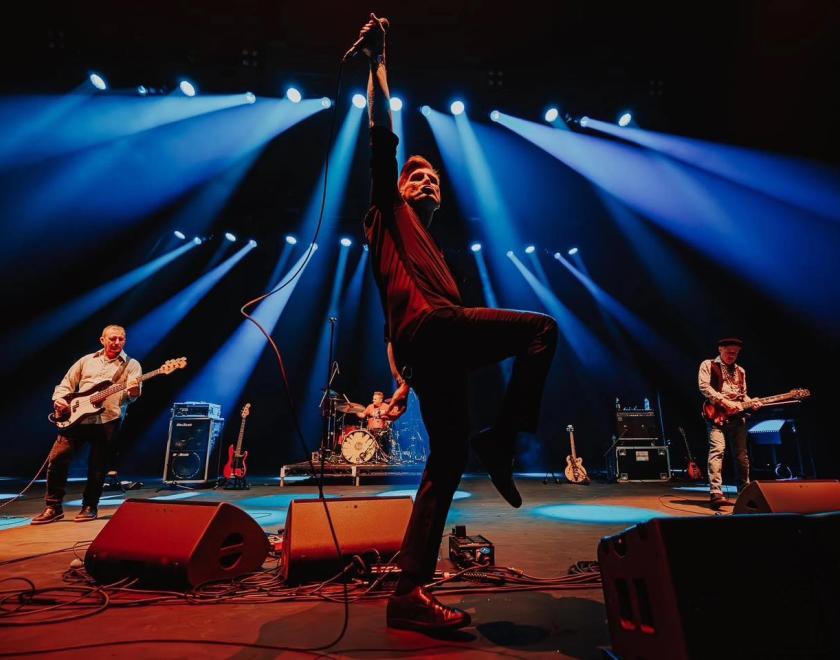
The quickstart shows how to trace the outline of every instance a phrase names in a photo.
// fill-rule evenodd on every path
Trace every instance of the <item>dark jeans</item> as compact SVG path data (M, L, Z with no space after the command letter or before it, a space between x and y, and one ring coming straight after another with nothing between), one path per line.
M432 581L449 506L467 462L470 426L468 416L468 374L471 370L515 356L513 371L495 425L508 431L512 442L517 431L535 432L545 380L555 351L558 335L557 324L551 317L536 313L484 308L447 308L436 312L425 321L413 338L394 347L398 367L409 366L406 375L418 397L424 422L429 435L430 451L415 501L398 562L404 577L418 585ZM499 452L512 453L514 447L498 447Z
M66 492L66 485L71 457L87 441L90 445L87 480L83 496L83 506L96 507L102 494L107 465L114 457L114 445L121 420L114 420L103 424L81 424L63 433L59 434L50 452L47 473L47 484L46 505L51 506L61 506Z

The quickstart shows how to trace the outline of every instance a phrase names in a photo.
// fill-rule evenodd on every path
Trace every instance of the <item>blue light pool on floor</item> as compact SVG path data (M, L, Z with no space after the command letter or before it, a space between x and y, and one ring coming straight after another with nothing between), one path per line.
M634 507L611 505L552 505L534 509L535 514L551 518L563 522L601 524L632 524L644 522L657 517L668 517L669 514L659 511Z
M408 489L390 490L377 493L377 497L399 497L410 496L413 500L418 489L414 488L415 489ZM457 490L453 496L453 500L459 500L471 497L471 493L465 491Z
M682 491L709 493L709 485L703 485L701 486L682 486L674 487L673 490ZM730 494L737 494L737 486L723 486L722 488L723 492Z
M0 530L4 530L22 526L29 525L31 519L27 517L10 517L12 518L0 519Z

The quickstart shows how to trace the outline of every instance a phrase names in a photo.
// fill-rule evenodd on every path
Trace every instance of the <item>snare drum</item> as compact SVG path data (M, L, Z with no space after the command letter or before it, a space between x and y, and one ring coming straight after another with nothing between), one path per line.
M356 464L368 462L375 456L377 448L377 443L373 436L367 431L357 428L350 427L341 439L341 451L342 455L348 462Z

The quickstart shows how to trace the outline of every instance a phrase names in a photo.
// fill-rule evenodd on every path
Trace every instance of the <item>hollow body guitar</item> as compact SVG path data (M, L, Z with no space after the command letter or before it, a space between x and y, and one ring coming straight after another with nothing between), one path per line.
M568 425L566 429L570 436L570 440L571 454L567 456L566 460L567 464L564 470L565 476L570 483L579 484L589 484L590 480L584 467L582 458L576 457L576 451L574 435L574 430L572 425Z

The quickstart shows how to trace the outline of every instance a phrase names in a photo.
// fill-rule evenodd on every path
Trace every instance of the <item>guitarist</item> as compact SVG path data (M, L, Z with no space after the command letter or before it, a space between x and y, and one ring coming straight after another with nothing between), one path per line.
M142 374L141 366L137 360L128 358L124 350L126 339L125 329L118 325L107 325L99 338L103 349L82 357L73 364L53 393L53 404L56 415L63 415L69 407L64 397L69 394L85 390L105 380L124 382L129 386L122 393L105 399L103 412L85 419L74 427L60 431L50 452L47 471L46 509L31 520L31 524L44 524L61 520L64 516L62 507L71 455L87 442L91 444L87 478L81 510L75 517L75 523L97 519L98 505L104 484L107 463L112 458L117 433L125 416L128 405L140 396L141 390L139 379Z
M729 337L718 340L718 357L701 362L698 377L699 391L708 401L722 406L729 412L737 412L749 409L758 409L762 404L758 401L754 401L747 395L746 374L744 369L736 363L743 344L742 339L735 337ZM738 466L738 492L749 483L749 457L747 449L746 420L739 414L720 425L707 420L707 428L709 444L708 467L710 490L710 501L712 508L716 509L731 503L722 492L722 466L725 447L727 441L734 448Z

